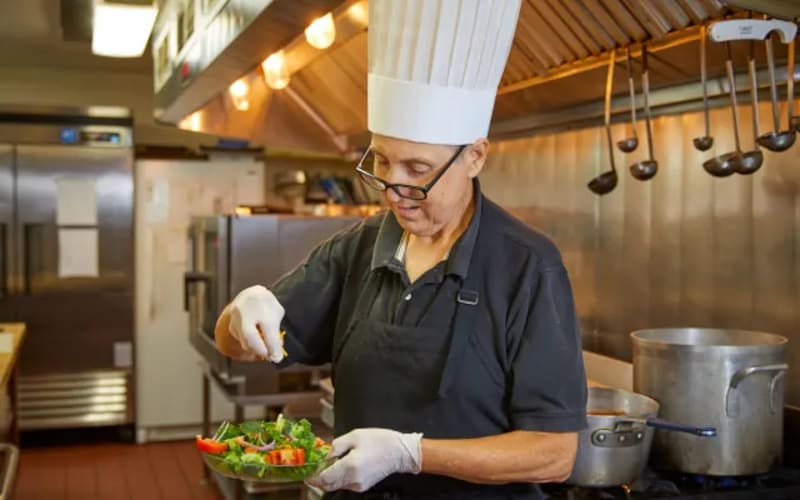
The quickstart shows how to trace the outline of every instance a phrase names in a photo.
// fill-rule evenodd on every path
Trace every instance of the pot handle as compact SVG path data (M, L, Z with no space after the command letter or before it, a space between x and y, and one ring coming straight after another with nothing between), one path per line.
M786 363L746 367L739 370L732 376L727 388L725 405L726 409L726 415L729 417L735 417L738 410L738 398L732 393L744 379L753 374L765 372L776 372L773 376L770 383L769 400L769 407L772 414L776 413L775 394L775 390L778 382L785 374L789 367Z
M617 424L632 424L637 423L656 428L693 434L698 436L707 437L713 437L717 435L717 431L715 427L703 426L698 426L673 422L654 417L645 418L624 416L619 418Z
M668 421L656 418L648 418L646 421L648 426L656 428L693 434L704 437L713 437L717 435L716 427L700 427L692 425L682 424Z

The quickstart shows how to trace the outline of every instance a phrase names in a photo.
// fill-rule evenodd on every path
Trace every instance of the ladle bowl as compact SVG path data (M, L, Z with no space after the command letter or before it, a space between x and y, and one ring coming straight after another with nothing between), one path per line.
M763 163L763 153L759 150L755 150L744 153L737 168L737 173L744 175L749 175L754 173L759 170Z
M773 152L782 152L787 150L795 143L795 129L781 131L778 107L778 103L775 79L773 46L772 43L772 34L765 41L765 45L770 83L770 92L773 116L773 131L760 135L756 141L759 145ZM788 94L790 101L793 97L793 78L788 76L787 81L788 90L792 90ZM792 106L790 104L789 109L789 115L791 118L791 110ZM793 65L793 60L789 63ZM793 77L793 67L791 72Z
M796 139L796 135L794 130L789 131L773 131L765 133L758 137L757 141L759 145L773 152L782 152L787 150L792 147Z
M700 137L693 138L694 147L698 150L702 152L709 150L713 145L713 141L714 143L713 137L709 136L704 136Z
M636 179L642 181L646 181L653 178L656 174L658 170L658 164L654 157L653 148L653 142L651 124L651 113L649 99L649 72L647 62L647 48L643 46L642 53L642 85L644 100L646 130L646 134L648 150L648 158L633 164L629 167L631 175Z
M606 194L612 191L616 187L618 180L617 172L613 170L604 173L591 180L588 184L588 188L594 193L600 195Z
M707 160L703 163L703 167L710 175L717 177L727 177L739 171L744 156L738 152L730 152Z
M618 147L622 152L627 153L633 152L638 146L638 137L630 137L617 142Z
M610 124L611 108L611 96L612 92L615 58L615 54L612 50L609 59L608 73L606 83L604 110L605 126L607 145L609 152L609 158L611 165L611 170L603 173L597 176L586 185L592 192L598 195L603 195L609 193L617 186L618 176L614 159L614 154L613 143Z
M635 178L642 181L648 180L654 177L658 170L657 160L644 160L630 166L631 175Z

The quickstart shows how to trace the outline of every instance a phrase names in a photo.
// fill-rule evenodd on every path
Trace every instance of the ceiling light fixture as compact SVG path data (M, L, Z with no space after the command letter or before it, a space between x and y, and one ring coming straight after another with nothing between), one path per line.
M92 47L92 53L99 56L124 58L129 57L139 57L143 55L157 15L157 8L153 6L97 2L94 7Z
M275 52L262 62L262 69L264 74L264 78L267 85L273 89L278 90L287 87L290 81L290 75L284 51Z
M246 96L248 92L249 88L248 84L242 79L238 79L229 87L229 91L232 96L241 98Z
M365 27L368 25L368 6L366 0L358 3L353 4L347 11L348 16L354 21L361 25Z
M320 49L325 49L331 46L335 40L336 32L332 13L329 13L314 20L305 30L305 37L307 42L313 47Z
M230 85L229 92L235 107L241 111L245 111L249 109L249 100L248 98L249 86L244 78L240 78Z

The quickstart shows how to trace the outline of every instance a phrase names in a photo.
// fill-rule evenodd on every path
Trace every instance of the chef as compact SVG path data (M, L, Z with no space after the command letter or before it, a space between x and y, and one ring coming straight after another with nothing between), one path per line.
M284 366L295 362L313 365L331 363L335 394L335 464L308 482L325 490L330 499L373 498L529 499L543 497L537 483L564 481L570 473L577 453L577 432L586 426L586 385L580 338L569 279L558 249L543 235L522 224L482 194L478 176L488 157L487 135L497 89L511 47L521 0L370 0L368 120L372 143L356 169L365 184L380 191L389 210L334 235L318 246L301 265L268 288L256 286L241 291L219 317L215 334L219 350L234 359L266 359Z

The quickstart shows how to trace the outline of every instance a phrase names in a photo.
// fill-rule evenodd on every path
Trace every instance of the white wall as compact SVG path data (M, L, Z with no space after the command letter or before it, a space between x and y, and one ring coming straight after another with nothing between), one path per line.
M198 431L202 416L201 399L202 375L199 356L188 340L188 315L183 309L183 277L187 264L186 232L191 217L232 211L236 204L263 203L264 167L262 162L242 161L185 161L139 160L135 166L136 218L136 343L137 423L140 441L192 436ZM214 389L212 420L233 419L233 407ZM249 417L263 417L263 408L252 408L245 413Z

